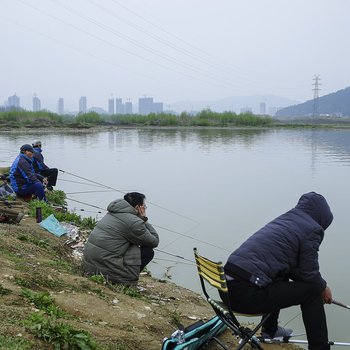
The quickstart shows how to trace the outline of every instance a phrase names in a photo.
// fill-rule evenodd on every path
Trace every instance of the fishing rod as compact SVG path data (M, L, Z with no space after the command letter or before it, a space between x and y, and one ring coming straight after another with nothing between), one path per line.
M186 262L178 261L168 259L164 259L155 257L152 261L154 260L159 261L171 262L175 264L189 265L192 266L194 265L194 263L190 263Z
M97 185L100 186L110 189L123 194L126 194L126 192L115 188L90 179L77 175L61 169L58 170L62 172L72 176L79 178ZM199 224L197 221L189 217L169 209L152 202L148 201L147 201L149 204L157 207L161 209L176 215L180 217L182 217L186 219L196 223Z
M115 192L112 190L95 190L93 191L88 191L72 192L68 192L65 194L69 195L82 194L95 193L110 192Z
M210 246L227 252L231 252L231 251L225 248L219 246L202 240L194 237L193 236L189 236L185 234L169 229L166 228L158 225L152 224L155 227L157 227L161 229L166 230L168 231L179 235L193 240Z
M190 262L194 265L195 265L194 261L183 257L179 255L173 254L163 250L156 248L153 249L155 250L162 253L167 254L174 257L185 260L186 261Z
M80 201L70 198L66 197L66 199L71 201L79 203L85 205L96 208L97 209L104 210L102 211L107 211L106 209L90 204L89 204L85 202Z
M331 303L344 308L349 309L350 309L350 306L340 302L333 299L331 302Z

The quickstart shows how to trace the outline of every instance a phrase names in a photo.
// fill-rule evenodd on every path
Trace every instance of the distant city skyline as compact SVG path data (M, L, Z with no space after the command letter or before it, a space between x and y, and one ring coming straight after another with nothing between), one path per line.
M31 109L33 94L37 94L41 101L41 108L57 111L58 98L63 97L65 110L78 111L77 100L82 96L88 96L89 106L101 106L108 111L108 99L111 93L136 106L139 97L147 95L172 107L182 102L195 106L234 97L273 96L292 101L302 102L312 99L312 77L321 76L320 97L350 86L350 72L348 68L350 49L346 42L350 1L340 0L299 0L289 1L263 0L239 1L223 0L218 3L207 0L155 0L151 1L131 0L124 2L116 0L86 1L2 0L0 4L0 33L2 45L0 99L1 103L15 93L21 97L21 104L27 109ZM281 106L267 100L266 109ZM253 110L258 113L261 100L252 105ZM246 103L234 107L238 112Z
M137 113L142 115L146 115L152 113L160 113L164 112L171 113L179 113L183 111L191 113L196 113L204 109L210 109L217 112L216 106L205 103L199 106L192 102L190 107L179 110L178 108L172 109L170 104L165 104L164 102L154 101L154 98L145 96L138 98L138 103L134 105L130 98L124 99L111 97L106 99L106 104L101 106L89 105L89 100L87 96L81 96L76 100L77 108L71 110L65 108L65 98L60 96L56 102L56 107L52 109L42 106L41 98L35 94L32 98L32 103L31 108L26 108L21 102L21 97L15 94L8 97L1 107L22 108L26 110L33 111L48 110L60 114L74 114L85 113L93 111L101 114L130 114ZM260 98L266 102L260 102L259 97L255 97L256 108L250 106L247 102L235 107L232 104L232 108L225 108L225 110L237 113L251 113L263 115L269 115L273 116L281 107L269 106L267 111L266 97ZM284 105L289 105L292 103L288 103Z

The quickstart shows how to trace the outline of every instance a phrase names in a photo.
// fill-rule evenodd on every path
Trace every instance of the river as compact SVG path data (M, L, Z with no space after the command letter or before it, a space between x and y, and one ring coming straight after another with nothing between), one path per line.
M149 221L155 225L161 237L159 249L168 253L157 252L156 257L150 268L154 276L164 278L164 270L171 272L172 281L195 291L201 290L193 261L193 246L209 257L226 261L228 255L249 236L272 219L293 207L304 192L315 191L323 194L329 203L335 219L327 230L320 251L320 263L322 274L332 289L334 299L350 304L350 284L348 280L350 272L348 214L350 167L350 130L302 129L277 130L273 129L253 129L124 129L80 133L50 132L38 135L32 129L26 133L0 134L0 166L9 165L16 155L20 146L38 138L42 140L45 159L49 166L61 169L57 188L67 191L70 208L81 214L100 218L104 211L94 207L105 208L109 202L129 191L138 191L146 194ZM338 341L350 341L347 331L350 318L350 311L333 305L326 305L330 339ZM298 308L292 308L281 312L281 325L288 324L296 333L303 332L301 315L288 322L300 312ZM169 254L178 255L186 259L176 258ZM91 204L96 207L86 206L80 202Z

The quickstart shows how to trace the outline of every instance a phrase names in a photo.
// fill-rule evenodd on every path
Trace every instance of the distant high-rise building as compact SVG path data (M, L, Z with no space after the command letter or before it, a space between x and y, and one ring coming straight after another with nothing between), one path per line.
M9 96L8 99L8 106L9 108L13 108L15 109L20 108L20 99L16 94L12 96Z
M266 104L267 103L264 102L260 103L260 115L266 115Z
M34 94L32 101L33 107L33 111L36 112L41 110L41 100L35 95Z
M161 102L154 102L153 105L152 111L153 113L157 113L158 114L163 112L163 103Z
M139 98L138 103L139 114L143 115L147 115L153 112L153 98L149 97L142 97L144 98Z
M241 114L248 113L252 114L250 113L252 113L252 108L250 107L243 107L245 108L241 108L240 111Z
M114 98L110 98L108 101L108 113L111 115L113 115L115 110L114 105Z
M64 100L63 98L59 98L58 101L58 114L62 114L60 115L64 114Z
M131 101L127 101L126 103L125 101L125 114L131 114L133 113L132 108L132 103Z
M82 96L81 98L80 96L79 103L79 113L86 113L87 111L87 98L86 96Z
M116 98L115 101L116 105L115 112L117 114L124 114L124 105L121 98Z

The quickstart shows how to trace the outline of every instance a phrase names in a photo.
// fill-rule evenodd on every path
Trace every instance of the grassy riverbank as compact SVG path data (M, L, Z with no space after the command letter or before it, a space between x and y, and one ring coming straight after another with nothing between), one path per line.
M194 116L184 112L178 115L164 113L144 115L133 114L129 115L102 115L92 112L75 116L67 115L60 115L46 111L34 112L18 110L11 110L13 111L0 112L0 131L30 129L50 128L54 129L61 128L65 130L88 130L97 128L116 127L221 127L246 127L250 128L255 127L261 128L276 127L303 127L325 127L329 128L338 127L346 128L350 127L350 118L308 118L304 117L297 119L280 121L269 116L260 116L249 113L239 114L232 112L225 112L219 113L208 110L204 110Z
M200 319L207 320L213 316L213 312L200 295L174 284L168 279L155 279L148 275L140 276L139 288L133 289L107 284L101 276L83 277L81 269L81 260L66 236L57 237L40 227L34 220L34 207L42 202L23 203L27 214L18 225L0 224L0 350L58 349L105 350L160 350L163 338L168 336L182 324L186 326ZM91 228L74 213L63 214L55 209L44 207L43 216L47 216L51 211L62 220L73 220L80 228L83 235L88 236ZM220 336L233 348L237 340L227 331ZM62 200L62 193L52 194L49 200L58 202ZM263 345L268 350L277 350L280 345ZM197 278L196 266L193 265L193 277ZM212 350L219 349L213 344L206 348ZM293 345L285 345L290 349Z

